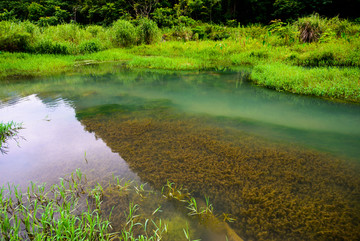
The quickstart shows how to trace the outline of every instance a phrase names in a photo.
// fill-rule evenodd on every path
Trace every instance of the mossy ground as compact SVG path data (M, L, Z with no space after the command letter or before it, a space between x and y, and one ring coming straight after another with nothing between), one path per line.
M86 129L101 137L114 152L118 152L141 178L155 187L160 188L169 180L186 187L195 195L208 195L220 212L230 213L238 219L232 226L244 240L357 240L360 236L359 228L360 204L358 197L360 192L359 164L341 160L326 154L281 144L275 144L232 128L220 128L197 118L173 116L170 110L153 108L136 112L86 117L81 120Z

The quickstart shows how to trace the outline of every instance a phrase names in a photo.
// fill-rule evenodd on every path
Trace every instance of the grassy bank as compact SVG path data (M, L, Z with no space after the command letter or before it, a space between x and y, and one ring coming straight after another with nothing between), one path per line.
M274 89L278 91L285 91L298 94L312 95L316 96L332 98L356 102L360 102L360 70L357 68L326 68L326 67L307 69L303 67L291 66L279 63L274 64L260 65L254 67L251 75L252 81L259 85Z
M201 70L214 69L218 70L229 69L239 66L250 66L255 68L250 80L258 84L275 89L301 94L320 96L359 102L359 81L353 76L357 73L352 67L360 67L360 25L336 18L330 19L322 19L315 15L307 18L302 18L292 24L287 24L277 21L267 26L254 25L245 27L226 27L206 25L181 27L177 26L170 29L158 29L151 20L138 20L130 22L121 19L109 27L91 26L82 27L74 24L67 24L40 28L28 22L20 23L0 22L0 32L4 33L0 40L0 48L6 52L0 53L0 79L9 79L16 77L45 76L70 72L77 66L92 63L112 61L120 61L130 68L150 68L174 70Z

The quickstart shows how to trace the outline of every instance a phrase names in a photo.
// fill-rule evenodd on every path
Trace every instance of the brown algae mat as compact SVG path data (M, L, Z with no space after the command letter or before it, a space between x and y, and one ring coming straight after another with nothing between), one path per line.
M245 240L360 240L360 169L358 163L342 160L322 153L293 146L270 142L261 138L230 128L221 128L212 124L207 124L201 119L187 117L173 118L164 111L150 111L158 117L146 118L144 113L136 115L125 113L112 113L108 115L84 115L81 122L87 130L104 140L113 151L119 153L128 163L132 170L138 174L141 179L159 190L169 180L185 187L195 196L202 197L207 194L218 213L229 213L237 220L229 225Z

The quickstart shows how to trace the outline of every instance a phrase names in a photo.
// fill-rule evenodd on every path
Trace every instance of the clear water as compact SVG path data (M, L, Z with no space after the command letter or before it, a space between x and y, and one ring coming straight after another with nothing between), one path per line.
M150 183L156 190L166 178L171 178L173 171L165 168L165 162L158 163L149 169L157 171L162 180L155 179L136 160L149 156L155 160L160 160L166 153L151 146L152 142L157 143L162 137L165 147L176 156L178 151L169 136L173 136L177 141L184 140L207 133L203 140L216 141L224 146L223 150L213 151L226 160L231 158L221 156L223 152L230 153L230 147L239 148L240 153L248 153L244 143L248 143L251 149L262 147L263 157L249 154L249 160L268 162L268 156L285 156L280 161L294 155L294 160L313 158L315 163L332 163L315 174L315 182L330 173L335 176L337 171L353 186L340 190L337 183L313 183L314 188L328 187L327 193L333 192L336 197L333 202L352 202L353 216L345 220L349 237L356 237L360 233L348 223L351 219L359 218L359 203L355 197L359 195L360 129L360 105L337 103L321 99L287 94L252 86L246 80L247 72L175 72L142 70L130 71L114 66L111 72L104 71L100 74L101 66L84 69L82 74L38 80L34 79L1 84L0 95L0 121L24 123L17 140L9 140L6 154L0 155L0 185L12 182L25 187L29 181L56 183L59 178L79 168L94 180L100 180L113 174ZM188 187L198 196L209 195L218 209L232 214L240 221L232 227L244 239L294 238L284 230L270 232L265 228L266 235L251 221L254 215L236 206L236 199L226 196L225 191L214 191L212 183L226 177L228 171L236 176L236 170L243 168L244 164L230 170L221 170L224 164L218 165L219 173L212 173L210 167L205 171L188 171L194 167L175 170L185 176L191 174L197 180L189 183L174 174L173 179ZM161 133L135 144L141 146L134 160L122 143L136 145L128 140L123 135L132 135L136 127L143 128L146 121L158 128ZM239 191L239 204L250 210L252 199L244 194L245 186L254 193L261 189L260 184L253 184L251 177L232 184L224 181L224 185ZM289 200L293 197L301 201L302 187L299 183L298 192L289 191L291 197L282 197L283 191L276 192L269 200ZM320 239L327 236L312 236L311 232L295 234L300 240L309 238ZM279 174L271 189L282 182L287 184L289 176ZM290 167L280 173L292 173L291 177L298 176L299 172ZM327 198L322 192L317 198L325 202L316 204L325 207ZM178 162L179 156L173 159L171 153L165 161ZM254 142L238 142L237 138L255 140ZM299 167L299 171L314 163L310 162ZM336 231L331 237L346 237ZM304 197L301 206L310 205ZM176 138L185 131L188 136ZM270 191L261 192L256 195L267 195ZM337 165L341 170L328 170ZM189 151L193 158L201 159L201 151L198 158ZM270 229L278 228L282 225L275 224ZM131 131L124 127L134 125ZM331 213L330 218L335 217L338 213ZM262 174L270 171L267 166ZM329 223L335 223L339 221L334 219Z

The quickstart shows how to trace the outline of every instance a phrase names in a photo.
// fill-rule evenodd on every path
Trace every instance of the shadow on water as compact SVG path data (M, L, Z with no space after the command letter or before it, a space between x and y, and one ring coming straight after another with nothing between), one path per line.
M185 187L196 197L209 196L218 214L231 213L237 220L230 226L246 240L356 240L360 238L359 224L360 214L360 149L360 106L356 105L330 102L319 99L285 94L254 87L245 82L247 74L226 72L178 72L141 70L137 71L122 70L118 72L113 67L101 74L96 74L96 67L83 70L86 74L28 82L21 82L4 86L0 92L0 115L23 111L22 118L25 125L35 125L46 133L36 144L47 150L40 152L38 146L33 155L32 163L26 165L51 166L66 170L77 165L75 159L82 159L85 148L88 157L96 159L94 178L101 178L114 170L123 175L134 172L143 182L147 182L158 191L169 180ZM14 157L21 159L29 158L28 153L19 151L14 149ZM39 117L28 117L38 112L40 116L48 116L51 121L37 122ZM34 131L24 135L29 140L38 134ZM27 100L17 101L22 96L27 96ZM0 161L0 166L11 157ZM55 160L47 164L49 157ZM184 217L174 215L181 221ZM22 176L25 170L19 170ZM37 158L44 161L33 161ZM37 175L29 175L29 179ZM63 160L70 157L70 161Z

